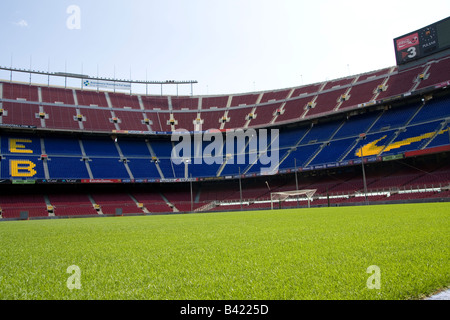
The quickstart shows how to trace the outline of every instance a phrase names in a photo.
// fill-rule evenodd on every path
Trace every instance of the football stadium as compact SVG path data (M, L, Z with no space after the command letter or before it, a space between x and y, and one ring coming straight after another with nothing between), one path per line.
M393 300L422 299L450 286L449 247L450 171L450 17L394 39L396 65L339 78L288 88L233 94L207 95L163 95L163 86L192 86L196 80L156 82L107 78L90 75L1 67L5 79L0 79L0 211L1 249L0 298L8 300L73 299L218 300ZM161 94L136 93L131 89L135 86L161 86ZM55 78L74 81L78 86L49 84ZM16 74L29 76L30 81L14 81ZM34 82L31 77L50 80Z

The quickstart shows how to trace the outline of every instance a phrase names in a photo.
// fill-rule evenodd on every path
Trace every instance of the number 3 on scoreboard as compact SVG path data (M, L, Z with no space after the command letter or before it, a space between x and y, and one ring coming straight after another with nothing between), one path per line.
M408 54L409 53L407 57L411 59L412 58L416 57L417 55L417 51L416 47L411 47L407 49Z

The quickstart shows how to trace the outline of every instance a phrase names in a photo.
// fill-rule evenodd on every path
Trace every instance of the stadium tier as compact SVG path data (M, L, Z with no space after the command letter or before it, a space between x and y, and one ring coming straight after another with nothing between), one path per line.
M94 137L83 136L79 138L54 134L46 134L7 133L1 135L1 169L0 174L2 179L18 179L23 178L48 179L173 179L236 176L240 174L260 174L265 165L255 157L255 162L250 162L251 152L251 137L240 150L238 143L232 142L233 149L228 147L228 142L224 137L224 144L219 151L223 153L222 163L205 164L210 141L203 141L200 147L201 163L196 162L193 140L187 162L177 164L172 161L172 150L179 141L171 141L170 137L156 139L124 137L115 138L98 136ZM410 151L426 150L430 148L450 146L449 136L450 98L444 97L435 99L422 103L414 103L337 120L319 122L313 125L307 123L291 129L279 128L278 134L267 135L268 150L279 155L278 170L323 166L351 161L360 161L363 157L373 161L381 157L402 155ZM278 139L278 148L268 142ZM244 162L238 160L242 154Z
M450 167L442 162L450 150L450 96L447 87L450 83L450 55L407 68L394 67L340 79L294 88L236 95L175 97L171 96L152 96L65 88L0 81L0 178L3 185L36 183L41 186L56 184L119 184L123 189L109 192L94 189L65 193L50 189L46 193L36 192L26 195L1 195L0 204L2 218L19 218L21 209L28 211L30 217L97 215L114 215L119 206L123 214L130 214L270 208L270 192L300 189L317 189L312 205L343 205L355 203L447 198L450 184ZM432 163L417 165L414 159L431 156ZM306 205L306 198L284 203L288 206ZM360 166L368 165L366 181L361 178ZM413 161L396 167L385 162ZM149 188L123 190L140 183ZM246 177L242 191L236 181ZM294 172L300 174L300 181L293 183ZM190 132L176 136L183 128ZM209 128L218 130L205 133ZM182 153L176 147L183 146Z
M341 79L295 88L255 93L211 97L193 96L186 97L133 95L122 93L63 88L19 83L0 82L0 126L29 126L33 128L107 132L117 131L170 132L181 128L196 132L198 124L205 128L229 129L267 126L317 118L339 112L354 110L369 104L379 103L396 97L447 85L450 68L450 57L444 57L404 70L394 67Z
M136 184L124 183L119 180L111 180L106 185L96 186L92 180L76 185L75 190L72 185L47 183L43 181L35 181L37 189L22 190L18 193L12 188L5 189L0 198L0 206L3 219L19 219L21 211L27 211L30 218L115 215L118 208L121 214L154 214L180 212L241 210L241 202L243 210L271 208L270 197L271 192L290 191L296 189L296 182L291 175L276 175L271 177L264 177L242 180L242 189L240 193L238 181L231 180L195 182L191 193L186 183L170 184ZM375 163L367 167L367 201L373 204L409 201L436 201L450 198L450 168L447 155L445 164L427 159L413 165L394 162L389 164ZM333 206L362 204L366 201L360 171L353 165L339 173L322 171L317 172L299 173L298 189L317 189L311 202L311 206ZM276 208L303 207L307 206L306 198L298 198L282 204L276 203Z

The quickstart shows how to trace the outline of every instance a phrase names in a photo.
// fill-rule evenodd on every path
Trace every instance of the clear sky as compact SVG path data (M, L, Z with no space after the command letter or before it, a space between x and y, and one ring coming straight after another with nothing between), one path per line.
M228 94L286 88L358 74L395 65L393 39L450 16L450 0L384 0L372 1L350 0L158 0L15 0L0 2L0 65L13 67L55 72L83 73L93 76L140 80L196 80L200 83L194 85L194 95ZM190 95L190 86L179 86L179 95ZM160 94L160 86L150 86L149 94ZM174 94L176 87L166 87L163 94ZM32 81L46 83L48 79L35 76ZM18 74L12 79L20 81L26 76ZM2 71L0 78L9 79L9 74ZM74 4L80 12L68 10ZM61 79L57 78L50 83L58 85Z

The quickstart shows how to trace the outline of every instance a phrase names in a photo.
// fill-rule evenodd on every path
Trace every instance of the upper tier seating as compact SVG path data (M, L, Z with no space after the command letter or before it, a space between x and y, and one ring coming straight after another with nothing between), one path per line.
M383 69L354 76L294 88L236 95L204 96L152 96L88 90L73 89L16 83L0 82L0 125L25 125L39 128L110 132L114 130L155 131L169 132L181 128L194 132L194 122L201 124L203 129L208 128L226 129L241 128L246 125L259 127L277 123L288 123L317 117L342 110L348 111L368 103L409 93L413 90L418 90L439 85L450 80L450 57L445 57L400 72L396 67Z

